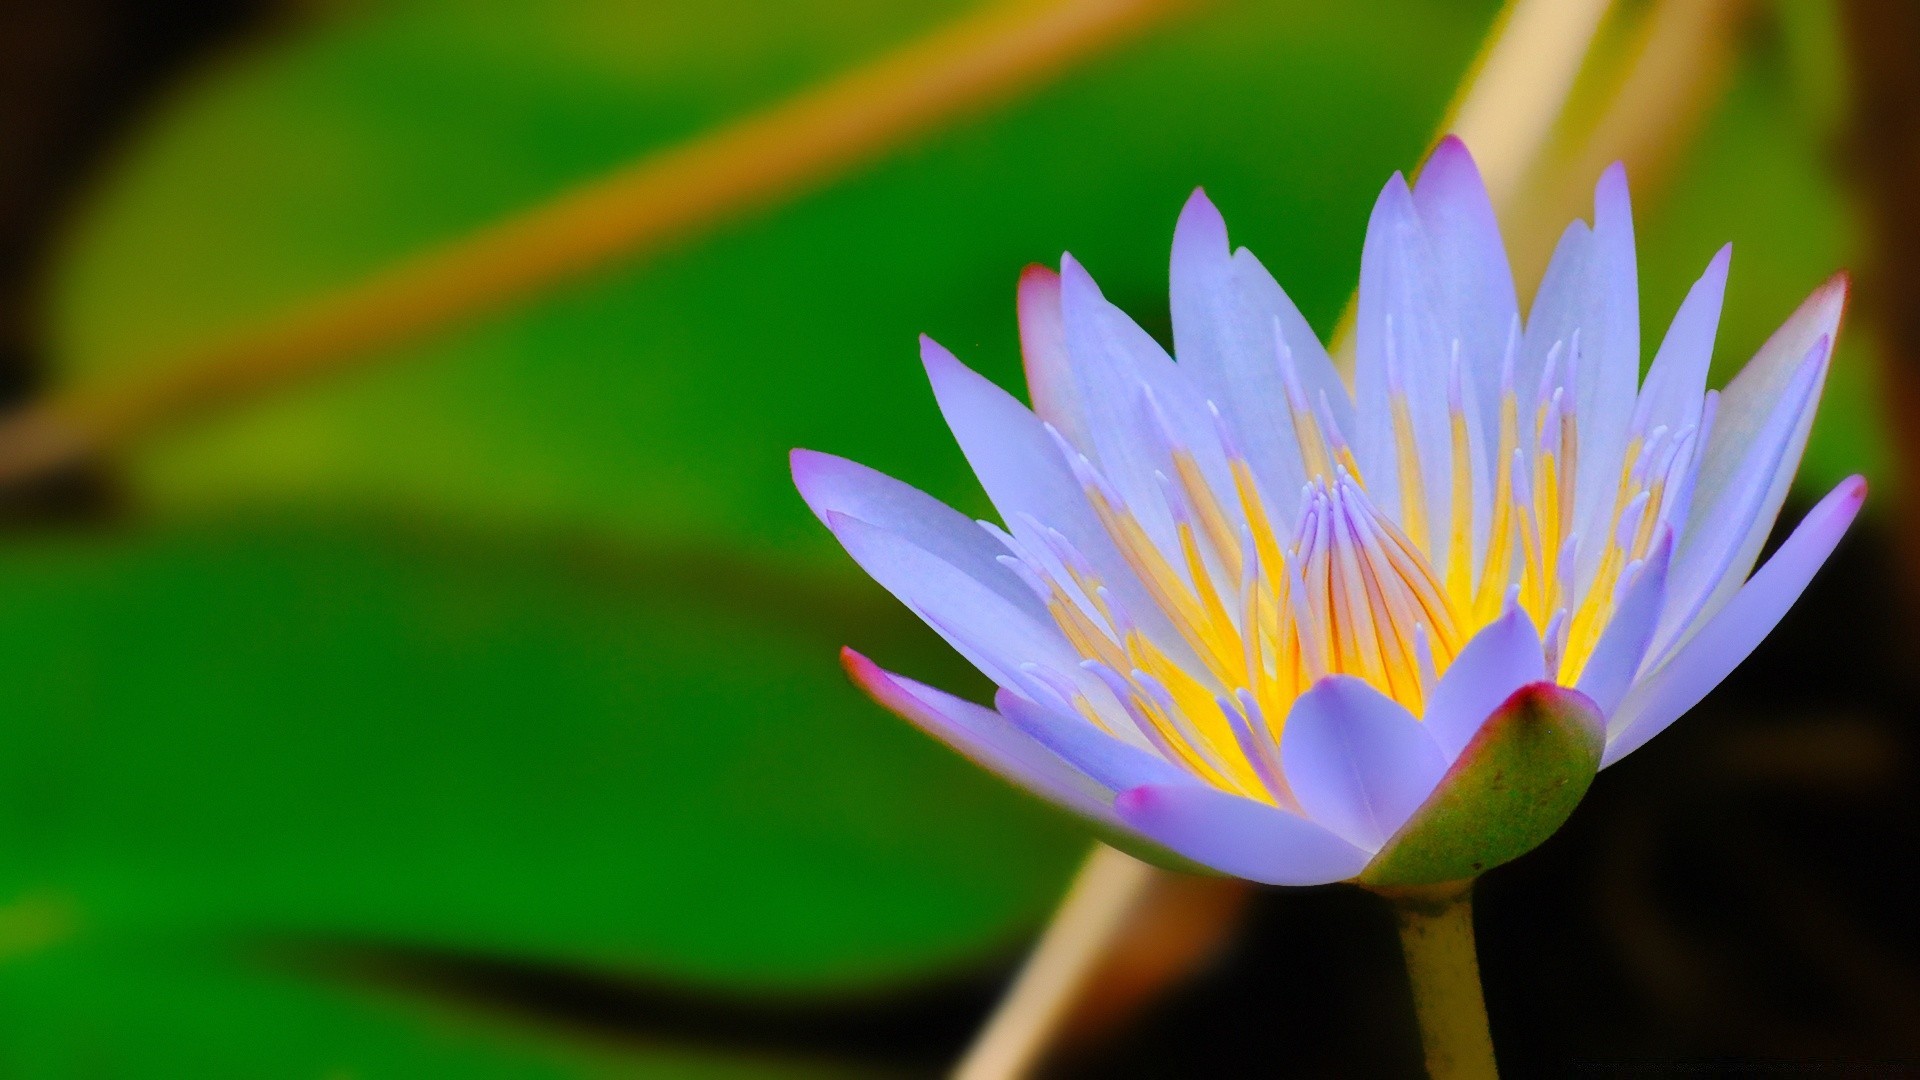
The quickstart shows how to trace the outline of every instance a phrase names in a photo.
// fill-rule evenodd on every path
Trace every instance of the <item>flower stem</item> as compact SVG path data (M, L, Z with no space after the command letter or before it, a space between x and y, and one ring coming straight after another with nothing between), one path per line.
M1378 890L1391 904L1399 931L1429 1075L1435 1080L1487 1080L1497 1075L1475 950L1471 896L1472 880L1424 887Z
M1163 873L1105 845L1096 845L1031 956L951 1076L951 1080L1011 1080L1031 1075L1099 963L1106 958L1148 892Z

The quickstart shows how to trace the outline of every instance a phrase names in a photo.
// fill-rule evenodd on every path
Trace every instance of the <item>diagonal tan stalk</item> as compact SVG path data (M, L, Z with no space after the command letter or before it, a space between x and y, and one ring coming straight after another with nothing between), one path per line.
M1459 135L1473 153L1496 210L1505 212L1538 166L1612 0L1509 0L1444 114L1435 139L1450 132ZM1333 335L1330 351L1341 371L1351 377L1354 359L1354 331L1358 296L1350 298Z
M1425 887L1377 890L1391 905L1400 936L1428 1072L1432 1080L1493 1080L1497 1075L1475 950L1471 896L1472 880Z
M1080 870L1061 906L1006 994L952 1075L953 1080L1008 1080L1029 1075L1038 1064L1056 1030L1063 1023L1101 959L1107 955L1161 872L1103 844L1095 846Z
M615 260L630 259L725 219L814 186L919 134L1039 83L1145 29L1193 0L996 0L872 62L753 115L640 161L226 340L140 367L140 372L62 391L0 427L0 483L56 468L87 454L120 445L209 410L252 400L297 382L365 362L374 354L509 306Z

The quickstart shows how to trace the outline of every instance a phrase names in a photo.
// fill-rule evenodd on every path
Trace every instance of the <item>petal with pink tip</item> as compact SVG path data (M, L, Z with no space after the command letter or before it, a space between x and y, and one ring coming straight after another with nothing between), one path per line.
M1029 266L1021 275L1017 296L1020 342L1033 412L1044 421L1054 426L1075 446L1086 446L1090 443L1083 422L1083 408L1076 395L1073 372L1065 338L1059 274L1038 264Z
M851 679L880 704L956 750L976 764L1042 798L1102 824L1121 825L1111 807L1109 793L997 713L883 669L850 648L842 652L843 663Z
M1784 503L1807 442L1824 379L1813 388L1812 399L1778 455L1762 441L1786 397L1798 394L1796 383L1809 355L1835 341L1848 296L1849 280L1843 273L1823 284L1783 323L1720 394L1719 407L1695 486L1688 533L1705 526L1737 520L1745 527L1745 539L1734 545L1736 555L1699 608L1702 616L1710 616L1737 591L1756 561ZM1757 511L1732 513L1729 508L1748 502L1751 494L1750 460L1763 452L1777 460L1762 490Z

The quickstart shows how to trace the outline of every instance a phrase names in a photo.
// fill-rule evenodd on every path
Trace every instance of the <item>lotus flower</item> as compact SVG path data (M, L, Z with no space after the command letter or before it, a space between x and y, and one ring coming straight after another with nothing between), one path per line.
M1779 621L1835 546L1865 497L1860 477L1839 484L1750 577L1807 442L1847 291L1844 276L1817 289L1722 391L1705 389L1731 249L1719 250L1683 301L1643 380L1633 230L1624 171L1616 164L1596 185L1594 220L1565 230L1524 323L1493 209L1467 148L1449 138L1410 185L1396 173L1374 205L1363 248L1352 392L1299 312L1250 251L1230 248L1221 215L1196 191L1178 219L1170 267L1174 358L1109 301L1072 257L1021 277L1018 314L1032 410L925 338L922 356L941 410L1001 520L975 522L914 488L844 459L796 450L792 468L802 495L855 560L999 686L991 710L844 654L850 673L873 698L987 768L1134 843L1253 881L1295 886L1349 879L1386 885L1466 879L1533 846L1560 825L1595 773L1656 736L1725 677Z

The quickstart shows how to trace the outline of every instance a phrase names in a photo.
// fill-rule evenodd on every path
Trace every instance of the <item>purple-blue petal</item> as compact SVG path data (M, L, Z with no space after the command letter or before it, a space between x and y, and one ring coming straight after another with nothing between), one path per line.
M1045 607L1031 589L999 561L1008 550L978 524L929 495L873 469L836 456L807 450L794 450L791 457L792 476L803 498L824 525L832 513L872 524L897 535L977 581L1036 619L1048 619Z
M1059 712L1004 689L996 694L996 708L1021 731L1110 791L1119 791L1146 784L1194 783L1199 781L1153 753L1123 741L1095 727L1083 717Z
M1487 719L1520 687L1546 678L1542 641L1530 617L1514 604L1470 640L1439 680L1427 700L1422 723L1449 761L1457 757Z
M1735 553L1703 599L1692 608L1703 616L1711 615L1738 589L1752 568L1776 520L1804 451L1824 380L1824 365L1794 426L1782 434L1774 434L1784 402L1803 393L1800 383L1811 355L1830 351L1844 311L1850 282L1841 274L1820 287L1783 323L1721 393L1716 417L1695 484L1686 541L1676 554L1674 585L1682 583L1682 560L1696 535L1737 524L1743 531L1729 546ZM1772 469L1755 478L1752 461L1763 455ZM1660 637L1669 638L1664 625Z
M1217 406L1256 475L1269 492L1295 492L1306 479L1277 352L1276 332L1289 350L1307 393L1317 395L1330 381L1344 406L1346 394L1339 380L1314 378L1322 370L1333 376L1323 348L1293 303L1250 254L1231 252L1224 220L1202 191L1196 189L1183 210L1176 227L1171 259L1171 307L1176 360L1204 396Z
M1666 595L1666 581L1673 548L1672 533L1665 530L1633 580L1627 587L1617 607L1581 671L1576 688L1592 700L1603 718L1612 718L1629 690L1646 656Z
M1617 726L1610 739L1602 766L1615 762L1651 739L1702 699L1756 648L1795 602L1838 543L1859 510L1866 493L1866 482L1857 476L1844 481L1818 503L1782 545L1725 606L1655 672L1631 692L1619 711Z
M1643 435L1662 425L1674 433L1698 423L1727 280L1731 251L1730 243L1719 250L1687 294L1655 356L1639 395L1632 430Z
M1107 791L1017 728L998 713L887 671L850 649L842 651L844 665L853 681L882 705L988 770L1045 799L1092 820L1109 825L1122 825L1113 811Z
M1423 802L1446 771L1450 758L1407 710L1356 677L1334 676L1321 680L1296 700L1282 730L1281 759L1290 790L1308 816L1356 845L1376 851Z
M1478 411L1481 416L1497 417L1501 360L1518 310L1513 276L1493 207L1479 170L1463 141L1451 135L1441 141L1421 169L1412 191L1414 204L1429 236L1439 271L1436 281L1443 293L1443 305L1461 343L1463 369L1478 400Z
M1115 799L1114 810L1123 821L1148 838L1181 855L1226 874L1269 885L1302 886L1349 879L1363 870L1371 855L1311 821L1271 805L1201 785L1148 785L1124 791Z
M969 661L1002 686L1019 686L1022 665L1035 664L1093 682L1079 671L1079 657L1054 623L1033 618L970 576L891 531L831 512L826 523L848 552L870 576L923 619Z

